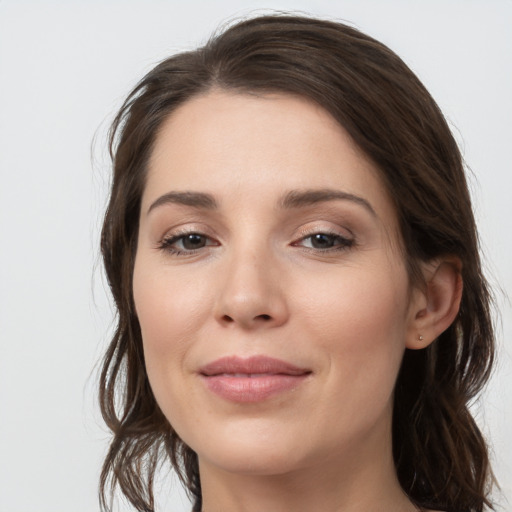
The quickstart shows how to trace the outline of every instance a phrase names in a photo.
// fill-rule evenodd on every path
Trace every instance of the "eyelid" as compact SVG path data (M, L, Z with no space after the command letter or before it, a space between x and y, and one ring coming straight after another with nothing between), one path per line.
M341 233L342 229L318 225L316 226L302 227L294 238L290 245L294 247L299 247L306 251L325 253L332 251L347 249L353 246L356 241L354 236L350 230L344 228L348 233ZM174 255L192 255L212 247L220 246L222 244L208 233L208 229L197 227L199 226L192 226L177 228L170 230L163 236L159 240L156 245L156 249L164 251ZM328 247L308 247L302 243L315 235L324 235L334 238L335 245ZM181 248L174 246L189 235L197 235L206 238L205 245L195 248Z
M303 228L299 231L299 237L294 240L291 245L296 247L300 247L304 250L319 253L327 253L331 251L337 251L349 249L349 248L354 246L356 242L355 238L351 231L347 229L349 233L348 235L340 232L340 230L335 228L318 226L313 226L315 227ZM334 238L342 242L334 246L326 248L308 247L300 244L300 242L319 234L326 235Z
M313 226L308 226L300 228L296 237L296 240L317 234L325 234L339 237L345 239L354 239L355 237L353 232L349 228L334 227L322 225L315 225Z
M168 243L175 242L183 239L191 235L196 235L204 238L210 241L214 240L213 238L205 234L198 231L192 231L184 233L177 233L169 236L165 236L161 241ZM220 245L217 243L206 243L207 246Z
M179 237L184 236L191 234L196 234L204 236L212 239L216 238L211 229L199 223L187 222L187 223L175 226L168 229L159 237L159 241L166 240Z
M212 236L206 233L207 230L191 226L192 227L181 228L177 228L169 231L157 241L156 249L164 251L173 255L193 255L204 249L220 245L220 243ZM204 246L193 249L181 249L172 246L189 235L196 235L206 238L207 242ZM208 241L212 241L215 243L208 243Z

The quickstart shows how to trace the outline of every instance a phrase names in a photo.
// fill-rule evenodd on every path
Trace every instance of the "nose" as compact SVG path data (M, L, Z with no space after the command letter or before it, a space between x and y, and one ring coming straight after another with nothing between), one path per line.
M242 251L232 257L227 261L215 307L215 318L224 326L236 325L247 330L282 326L288 319L288 306L283 288L278 275L278 270L272 259L258 252Z

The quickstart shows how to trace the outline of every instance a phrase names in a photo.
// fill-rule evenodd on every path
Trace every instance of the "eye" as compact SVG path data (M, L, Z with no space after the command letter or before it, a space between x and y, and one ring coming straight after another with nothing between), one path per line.
M293 244L294 245L310 249L319 251L340 250L348 248L354 244L354 240L345 237L338 234L319 232L308 235L302 238Z
M193 232L178 234L163 239L158 248L177 255L184 254L192 254L201 249L208 246L215 246L219 244L204 234Z

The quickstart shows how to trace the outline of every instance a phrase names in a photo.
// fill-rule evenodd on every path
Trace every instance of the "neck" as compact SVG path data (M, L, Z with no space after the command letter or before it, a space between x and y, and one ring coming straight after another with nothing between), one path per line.
M402 491L396 476L391 450L391 435L388 429L383 440L381 431L369 441L367 437L361 447L357 443L339 453L333 453L328 459L324 458L318 464L308 464L283 474L254 474L230 472L200 459L200 469L203 503L203 512L260 512L265 509L274 512L309 512L313 510L321 510L325 512L379 512L417 512L416 508Z

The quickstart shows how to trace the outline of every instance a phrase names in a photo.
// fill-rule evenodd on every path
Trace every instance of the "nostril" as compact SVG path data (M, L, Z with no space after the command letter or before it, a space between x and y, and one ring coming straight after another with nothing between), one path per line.
M227 314L223 314L218 320L225 325L232 324L239 324L246 327L254 327L266 325L270 326L275 318L274 316L269 314L249 315L240 314L231 316Z

